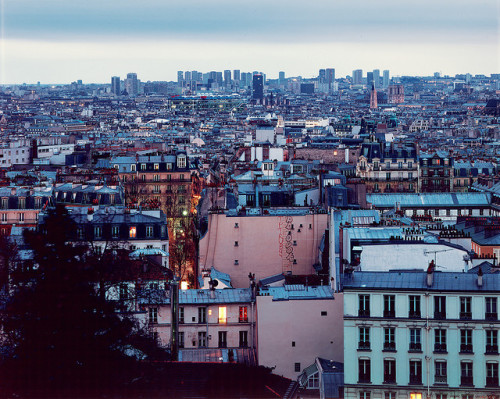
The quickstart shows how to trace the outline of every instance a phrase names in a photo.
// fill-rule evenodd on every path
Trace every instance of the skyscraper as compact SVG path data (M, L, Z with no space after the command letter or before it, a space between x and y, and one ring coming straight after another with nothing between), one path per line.
M389 70L384 70L383 73L383 88L385 89L389 86L390 80L390 74Z
M258 100L262 100L263 98L263 76L260 74L254 74L253 77L253 93L252 98Z
M181 84L184 79L183 71L178 71L177 74L177 80L178 84Z
M319 72L318 79L319 83L325 83L326 81L326 70L324 69L320 69Z
M232 83L231 76L231 70L224 70L224 84L227 88L231 86L231 81Z
M326 83L328 84L329 92L331 93L333 90L333 86L335 79L335 69L333 68L327 68L326 71Z
M367 80L366 82L367 88L371 87L374 81L374 77L373 72L367 72Z
M125 82L125 89L129 96L135 96L138 94L139 90L139 86L138 82L137 75L136 73L128 73Z
M353 71L353 84L356 85L360 85L362 84L363 76L363 71L360 69L358 69Z
M285 73L284 71L280 71L279 74L279 84L281 85L285 83Z
M111 93L118 96L119 95L121 94L120 85L120 78L117 76L113 76L111 79Z
M373 69L373 81L376 89L380 87L380 71L379 69L375 69L374 71Z
M185 80L188 82L190 82L192 79L191 71L185 71L184 76L185 76Z
M233 80L238 81L242 80L241 79L241 75L240 70L235 70L237 69L233 70Z

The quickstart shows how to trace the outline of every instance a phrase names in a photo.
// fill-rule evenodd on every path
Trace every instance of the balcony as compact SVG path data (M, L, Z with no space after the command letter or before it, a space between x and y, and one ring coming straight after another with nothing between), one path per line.
M409 314L409 318L421 318L421 312L419 311L410 311Z
M469 386L467 387L473 386L473 377L471 376L461 376L461 386Z
M486 377L486 387L498 387L499 385L499 383L498 376L494 377Z
M442 320L446 319L446 312L434 312L434 319Z
M383 350L386 351L396 351L396 346L395 342L384 342L384 345Z
M358 312L358 316L361 317L370 317L370 310L368 309L360 309Z
M368 341L360 341L358 344L358 350L370 350L370 342Z
M239 323L248 323L248 317L239 317L239 320L238 318Z
M485 319L488 320L496 320L498 319L498 315L497 312L489 312L485 313Z
M422 350L422 348L421 343L410 343L409 346L409 351L412 352L421 352Z
M445 353L447 352L447 348L446 344L436 343L435 342L434 348L434 352L441 353Z
M473 353L473 348L472 344L461 344L460 347L460 353L465 353L469 354Z
M409 384L412 385L422 385L422 380L421 375L411 375L409 380Z
M459 316L461 320L471 320L472 318L472 313L470 312L460 312L460 315Z
M395 311L393 310L384 310L383 313L383 317L386 318L394 318L395 316Z
M395 384L396 382L396 378L395 374L386 374L384 375L383 384Z
M486 354L498 354L498 345L486 345Z
M446 374L445 376L440 375L436 375L434 379L436 385L437 384L447 384L447 378Z

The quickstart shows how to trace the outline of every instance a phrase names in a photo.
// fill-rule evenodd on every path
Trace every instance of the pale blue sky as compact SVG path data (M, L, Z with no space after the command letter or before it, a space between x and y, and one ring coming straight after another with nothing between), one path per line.
M390 69L393 75L415 74L422 75L438 71L450 74L467 72L488 74L500 72L499 49L499 1L495 0L397 0L372 1L368 0L255 0L250 2L219 0L210 1L120 0L1 0L0 80L4 83L34 82L61 83L82 79L86 82L108 82L112 75L124 76L128 72L137 72L141 80L176 80L176 70L192 70L207 71L239 68L243 71L261 70L274 78L283 69L289 75L316 76L318 68L335 67L339 77L350 73L355 69Z

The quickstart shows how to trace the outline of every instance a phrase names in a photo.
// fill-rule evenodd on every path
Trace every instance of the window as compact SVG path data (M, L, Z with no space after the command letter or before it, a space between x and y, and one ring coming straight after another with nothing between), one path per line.
M434 299L434 318L437 319L446 319L446 297L444 296L435 296Z
M146 226L146 237L149 238L153 237L153 226Z
M384 397L384 399L396 399L396 392L385 392Z
M185 346L184 336L184 332L178 332L178 347L180 348L184 348Z
M392 351L396 350L395 337L395 328L393 327L387 327L389 328L384 328L384 350L388 351Z
M154 185L153 189L153 193L158 194L161 192L160 187L159 185Z
M179 324L183 324L184 322L184 307L179 307Z
M409 296L409 317L412 318L419 318L421 317L420 304L420 296Z
M134 172L136 171L136 165L135 164L131 164L131 171Z
M391 172L387 172L386 175L386 180L391 180Z
M295 364L294 362L294 371L296 372L300 372L301 370L301 366L300 362L296 362Z
M137 232L137 230L135 226L131 226L129 229L129 237L132 238L136 238Z
M386 317L395 317L395 295L384 295L384 307L383 316Z
M320 315L321 313L321 316L327 316L327 311L321 311Z
M158 308L149 308L149 323L152 324L157 324L158 322Z
M359 369L358 378L358 382L361 383L370 383L371 379L370 359L359 359L358 362L358 371Z
M486 353L489 354L497 354L498 352L498 331L496 330L486 330Z
M94 238L98 239L102 237L102 230L100 226L96 226L95 228L94 226Z
M499 385L499 370L498 363L497 363L490 362L486 363L486 386L489 387L498 387Z
M473 384L473 377L472 362L468 361L463 361L460 363L461 373L461 385L468 386L472 386Z
M410 339L409 350L412 351L421 351L421 329L419 328L411 328L410 331Z
M19 213L19 221L22 222L25 220L25 216L24 213Z
M218 309L218 323L222 324L226 324L227 322L227 308L224 306L220 306Z
M319 373L314 373L308 378L307 389L318 389L319 387Z
M38 197L36 197L35 200L35 208L39 209L40 207L41 209L42 203L42 198Z
M235 241L234 244L235 247L238 247L239 245L238 241Z
M141 164L141 169L142 171L146 170L146 164Z
M239 265L239 260L237 259L234 260L234 265Z
M435 383L439 383L446 384L447 382L447 362L443 360L436 360L435 363Z
M360 399L371 399L371 393L368 391L364 391L360 392Z
M497 320L498 316L497 311L497 298L495 297L487 297L485 298L486 304L486 309L485 318L488 320Z
M2 213L1 217L1 221L4 222L8 221L7 220L7 213Z
M408 162L408 169L412 169L413 165L412 166L412 162Z
M239 334L239 346L240 348L244 348L248 347L248 331L240 331Z
M159 170L159 165L160 164L156 163L154 165L154 170Z
M239 228L239 224L237 223L235 223L234 228Z
M206 348L207 346L207 336L205 331L200 331L202 332L198 332L198 347L202 348Z
M19 198L18 203L18 209L25 209L26 207L26 199L24 198Z
M119 226L112 226L112 236L113 238L117 238L119 235Z
M410 371L409 376L409 383L412 384L422 384L422 365L421 360L410 360L409 363L409 367Z
M184 156L178 156L177 159L177 167L180 168L185 168L186 166L186 157Z
M119 289L119 299L122 300L126 300L129 298L129 294L128 285L126 284L120 284Z
M383 382L386 383L395 383L396 381L396 361L393 359L384 359L384 377Z
M8 209L8 198L2 198L1 204L2 209Z
M206 307L199 307L198 310L198 323L205 323L207 322L206 315Z
M371 349L370 348L370 328L368 327L359 327L359 340L358 349L363 350Z
M470 329L461 329L460 332L460 352L465 353L472 353L473 351L472 338L472 330Z
M218 347L221 348L227 348L227 331L219 331L218 334Z
M358 313L359 317L369 317L370 315L370 300L369 295L359 295L359 309Z
M469 320L472 318L471 305L471 297L460 297L460 316L459 314L460 319L465 320Z
M239 322L242 323L247 323L248 321L248 317L247 306L240 306L239 309Z
M435 338L434 351L437 352L446 352L447 348L446 343L446 330L444 329L435 329Z

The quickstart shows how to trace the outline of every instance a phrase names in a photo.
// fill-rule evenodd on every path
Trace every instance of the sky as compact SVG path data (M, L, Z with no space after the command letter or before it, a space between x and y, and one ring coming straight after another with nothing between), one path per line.
M178 70L217 71L236 69L243 71L261 71L274 79L282 69L289 76L315 77L319 68L335 68L337 77L351 75L353 70L389 69L392 75L430 75L435 72L452 75L459 73L485 74L500 73L500 0L307 0L254 0L250 2L235 0L42 0L0 0L0 84L25 83L67 83L80 79L85 83L110 82L111 75L124 77L128 72L136 72L142 81L176 80Z

